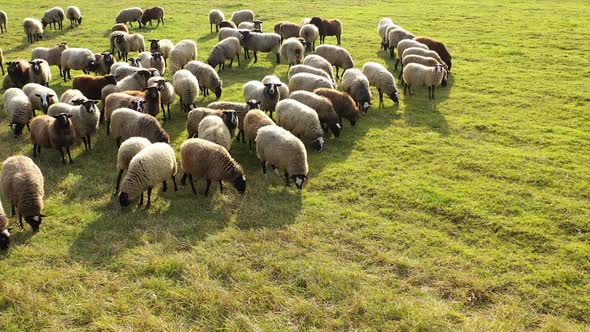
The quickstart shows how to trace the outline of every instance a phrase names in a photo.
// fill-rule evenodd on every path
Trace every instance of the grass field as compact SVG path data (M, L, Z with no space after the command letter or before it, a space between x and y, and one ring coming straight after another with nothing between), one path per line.
M268 31L279 20L297 21L316 15L343 20L343 46L350 50L358 67L370 60L394 67L386 52L379 50L376 24L384 15L413 32L444 40L455 58L448 88L437 89L437 101L428 102L426 89L416 89L413 97L403 97L398 107L387 99L384 109L373 108L354 129L346 123L340 139L329 139L324 153L309 152L310 179L302 192L285 188L282 179L272 176L265 182L254 154L248 153L247 146L235 143L231 152L247 171L248 187L244 197L232 189L208 198L193 196L187 186L178 192L154 193L152 209L121 208L114 196L116 145L101 127L93 152L86 153L80 143L73 152L74 165L62 166L57 152L46 149L37 161L46 179L46 217L38 234L19 230L13 217L12 249L0 254L0 331L119 330L155 331L208 330L257 331L297 330L508 331L590 331L590 115L589 110L590 54L589 5L587 1L372 1L214 2L174 0L165 2L166 24L157 28L135 29L150 38L192 39L198 42L200 60L204 60L217 40L209 31L207 11L219 7L229 17L235 9L253 8ZM25 16L41 17L47 7L70 5L44 0L0 1L0 8L9 13L8 34L0 35L0 45L7 60L30 57L31 48L67 41L69 45L102 51L108 48L107 34L120 8L156 5L156 1L76 1L85 18L80 28L46 32L47 39L30 47L20 25ZM244 82L274 73L286 81L287 66L273 64L274 55L263 55L255 66L251 60L223 72L223 100L240 100ZM10 134L4 111L0 114L0 160L14 154L33 155L27 136L14 140ZM176 103L166 129L176 150L186 137L185 117ZM60 93L67 88L54 67L51 85ZM211 101L198 99L199 106Z

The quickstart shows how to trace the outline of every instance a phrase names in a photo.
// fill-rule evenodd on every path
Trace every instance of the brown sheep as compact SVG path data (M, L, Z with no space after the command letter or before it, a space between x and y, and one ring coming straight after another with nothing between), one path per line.
M29 79L30 75L29 76L30 65L28 61L22 60L16 60L14 61L7 62L8 67L7 71L11 82L18 88L22 88L25 84L29 83Z
M42 147L52 147L58 150L62 158L62 163L66 163L63 148L66 150L70 163L73 163L70 153L70 148L74 143L76 138L75 129L71 120L72 115L62 113L54 117L46 115L36 116L31 123L31 131L30 140L33 145L33 157L36 157L40 152Z
M117 23L112 26L111 32L120 31L124 32L129 33L129 31L127 27L124 23Z
M449 52L444 43L436 40L429 37L420 36L414 38L414 40L427 45L429 49L435 51L440 57L447 66L449 73L451 70L452 62L452 58Z
M157 21L157 26L159 26L161 20L162 24L164 24L164 10L163 8L159 6L155 6L155 7L148 8L144 10L142 15L141 22L145 28L145 25L146 27L149 20L149 25L152 26L152 20L156 19Z
M97 100L101 100L101 92L104 87L110 84L116 85L117 81L113 75L97 76L85 75L81 75L73 78L73 88L79 90L89 99Z
M317 17L313 17L309 23L314 25L318 28L320 36L320 44L325 43L325 36L336 36L337 40L337 45L341 45L342 24L340 20L336 19L332 19L328 20Z
M131 90L123 91L121 92L136 97L139 99L144 100L143 107L143 112L151 115L155 117L160 112L161 108L161 96L160 92L163 88L157 85L148 87L143 91Z
M352 126L356 126L355 125L361 115L361 113L352 97L348 94L334 89L324 88L320 88L313 91L315 94L326 97L333 103L334 109L338 115L340 124L342 127L342 117L343 117L349 120Z

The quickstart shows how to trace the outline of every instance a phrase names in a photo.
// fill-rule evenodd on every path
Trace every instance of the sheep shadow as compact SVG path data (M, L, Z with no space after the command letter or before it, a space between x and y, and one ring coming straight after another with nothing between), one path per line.
M403 97L404 108L403 118L408 125L415 127L428 127L444 136L449 135L449 130L447 122L443 114L439 111L437 99L433 100L429 100L427 96L427 89L422 89L425 91L416 92L411 96L407 95Z
M209 41L214 39L217 38L217 33L214 31L213 33L209 33L198 38L197 41L199 43L201 43Z

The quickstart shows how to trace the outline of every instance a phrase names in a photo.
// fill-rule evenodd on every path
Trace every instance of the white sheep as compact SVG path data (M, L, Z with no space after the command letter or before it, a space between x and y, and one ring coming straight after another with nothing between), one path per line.
M82 23L82 16L81 12L79 8L75 6L68 6L66 10L66 17L70 20L71 26L72 29L74 26L78 27L77 26Z
M9 120L10 127L15 138L21 135L25 125L30 131L29 124L31 120L32 112L32 105L26 94L21 90L17 88L8 88L4 94L4 110L6 113Z
M178 190L175 178L177 171L177 164L174 150L168 143L155 143L145 147L131 159L127 172L121 183L121 190L119 194L119 202L122 207L127 206L140 195L139 205L143 205L143 192L147 190L147 201L146 208L151 207L151 193L153 188L161 182L163 185L162 190L164 193L167 189L166 179L171 177L174 185L174 191Z
M299 36L305 40L307 44L305 49L309 52L314 52L315 50L315 43L319 38L319 31L317 27L315 25L311 24L306 24L301 27L301 28L299 32Z
M251 22L242 22L239 24L237 26L238 29L253 30L257 30L261 31L262 29L261 25L263 22L259 20L255 20Z
M402 40L408 39L412 39L416 36L402 28L396 28L391 30L390 30L388 34L388 45L390 52L390 56L394 59L395 59L395 55L394 51L397 47L397 44ZM402 56L400 55L398 54L398 56Z
M288 72L288 77L289 79L296 74L301 73L309 73L314 75L321 76L329 80L332 80L328 73L321 69L307 65L301 64L300 65L296 65L291 67ZM329 62L328 65L329 67Z
M225 18L224 14L221 10L217 9L213 9L208 14L210 26L210 33L214 33L213 32L212 28L214 24L216 27L216 32L220 31L219 30L219 25L223 20L224 22Z
M95 105L100 101L96 100L90 100L86 99L82 100L76 101L74 105L67 103L60 102L52 105L49 108L47 114L51 116L56 116L62 113L64 113L70 116L76 133L76 137L81 138L84 144L85 149L91 150L91 137L96 133L98 129L100 113Z
M192 73L196 77L199 84L199 87L205 97L209 95L209 90L211 90L215 93L216 99L219 99L221 96L223 88L223 82L220 78L219 75L211 65L198 61L190 61L184 68Z
M226 125L221 117L213 115L206 116L200 121L198 129L198 138L204 139L213 142L222 146L229 151L231 146L231 136L229 131Z
M154 53L150 52L142 52L138 55L138 59L142 67L147 68L154 68L158 70L159 74L163 76L165 73L166 68L163 56L158 52Z
M35 83L27 83L22 89L29 99L31 103L33 114L35 117L35 110L40 110L47 114L49 107L53 104L58 103L57 93L53 90L49 88L39 84Z
M48 86L49 82L51 81L52 77L51 71L49 65L46 60L40 59L35 59L29 62L30 66L29 70L29 82L34 83L42 84L43 85Z
M327 127L331 130L335 137L340 137L341 127L339 121L339 117L335 110L331 100L326 97L318 95L314 93L302 90L291 93L290 98L304 104L315 110L318 115L320 123L324 129L325 132Z
M132 23L133 21L137 21L139 26L141 27L141 20L143 13L142 9L138 7L134 7L132 8L122 9L116 17L116 23L122 23L126 25L127 21L132 28Z
M447 72L445 65L439 64L433 67L429 67L416 63L410 63L404 68L403 77L406 84L404 87L404 95L408 91L411 97L411 86L424 86L428 87L429 99L434 99L434 91L436 86L440 85Z
M138 136L147 138L151 143L162 142L169 143L170 139L169 135L162 127L156 118L148 114L141 113L128 108L120 108L113 111L111 118L111 129L112 133L115 138L117 146L120 146L120 143L130 137Z
M117 165L118 175L115 189L115 193L118 193L121 179L124 171L128 169L129 164L134 156L146 147L152 144L147 138L141 137L130 137L123 142L120 146L118 150L117 157Z
M73 105L77 104L80 100L81 101L88 99L86 97L80 90L76 89L69 89L65 91L64 91L60 98L59 102L72 104Z
M207 62L210 66L214 68L219 65L219 72L225 68L225 60L230 59L229 67L233 65L234 57L238 62L238 67L240 64L240 55L241 51L240 42L238 38L234 37L229 37L222 40L217 43L212 50L208 58Z
M115 92L119 92L129 90L134 90L143 91L147 86L148 79L152 76L148 70L142 69L132 75L118 81L116 85L110 84L103 87L101 91L101 100L103 103L103 111L104 109L104 104L106 97L110 94Z
M342 85L343 91L351 95L351 96L362 111L366 114L368 110L371 105L371 95L369 86L369 82L367 78L360 70L353 68L345 72L342 79Z
M351 55L346 49L339 46L331 45L324 45L317 46L316 50L316 54L322 57L328 61L332 65L336 66L336 78L339 78L339 68L342 68L344 73L347 69L354 68L354 62Z
M50 48L42 47L38 47L33 49L31 59L42 59L46 61L51 66L57 66L59 70L60 76L62 76L61 55L65 49L69 48L68 47L66 42L61 42L63 43L58 44L54 47Z
M394 103L399 104L399 95L397 89L395 85L395 80L392 74L382 65L378 63L374 62L368 62L363 65L362 72L368 80L370 85L376 87L379 93L379 97L380 105L383 105L383 95L384 93L391 98Z
M137 33L129 34L122 32L118 32L114 39L114 47L118 50L119 58L124 61L128 61L128 53L131 51L137 51L141 53L145 50L145 44L143 35Z
M300 64L304 57L306 42L300 38L292 37L284 40L280 48L280 53L283 58L286 59L290 69L292 65Z
M237 27L240 23L245 22L253 22L255 16L253 11L251 10L241 10L233 13L232 14L231 19L235 24Z
M289 80L288 88L292 92L299 90L303 90L307 91L312 92L316 89L321 88L334 88L333 82L326 78L322 76L315 75L310 73L303 72L293 75Z
M2 10L0 10L0 32L2 33L7 32L7 28L6 24L8 19L7 16L6 12Z
M62 8L58 7L53 7L46 11L45 12L41 22L43 26L44 29L47 25L51 24L54 29L55 29L55 23L57 23L59 31L60 30L62 30L63 26L63 20L65 16L64 10Z
M240 141L240 136L242 143L245 143L244 130L244 120L247 113L251 110L259 108L261 102L257 100L249 100L245 103L235 102L224 102L226 101L219 102L219 101L211 103L206 107L210 109L221 110L231 110L237 112L238 121L238 126L237 126L239 130L237 136L237 140ZM231 134L231 128L230 131Z
M279 96L279 100L281 100L289 98L290 92L287 84L286 84L280 80L280 78L275 75L267 75L260 81L264 84L271 83L277 84L276 85L280 94Z
M324 58L318 55L312 54L310 54L305 57L302 64L307 65L322 70L327 74L334 84L335 82L332 65Z
M111 69L112 65L116 63L116 61L113 55L109 52L104 52L100 53L95 53L95 61L96 65L95 74L100 75L102 75L109 74Z
M167 64L167 60L169 57L171 51L174 47L174 45L171 40L167 39L163 39L159 40L155 39L151 39L149 40L150 44L150 52L154 53L159 52L164 58L164 62L166 66Z
M38 41L43 39L43 34L44 32L42 23L38 20L34 18L26 18L23 22L23 29L25 33L27 36L28 40L31 44L35 41Z
M71 69L82 70L86 75L91 71L95 71L97 67L96 60L94 53L90 50L85 48L68 48L62 52L61 57L61 66L62 66L64 82L66 82L68 77L71 79Z
M161 77L153 77L148 80L148 86L157 85L160 89L161 107L164 117L163 117L165 121L166 117L166 109L168 113L168 119L171 119L170 109L170 105L174 102L176 96L175 91L173 85ZM166 108L163 107L166 106Z
M322 151L325 140L323 136L324 134L317 112L310 107L294 99L286 99L278 103L276 107L277 117L277 125L278 125L288 130L296 136L307 142L311 142L313 147L318 151Z
M419 47L411 47L406 49L405 49L401 56L403 62L403 60L404 56L413 55L418 55L426 57L430 57L436 59L439 63L444 64L443 60L440 57L437 52Z
M196 77L189 71L185 69L180 70L176 71L173 77L172 84L176 93L180 97L181 108L185 113L189 111L195 105L195 101L199 94L199 84Z
M277 103L280 99L280 95L279 88L282 83L263 83L259 81L252 80L244 84L243 91L244 100L246 101L255 100L260 101L260 110L266 111L270 113L271 119Z
M443 64L447 70L446 64L440 62L434 58L430 57L427 57L415 54L411 54L405 56L402 61L402 65L405 66L410 63L416 63L424 65L429 67L433 67L439 64ZM444 88L447 84L447 73L444 77L441 84ZM402 86L406 85L402 78L403 70L400 73L400 78Z
M279 51L281 43L281 36L275 33L260 33L252 31L244 30L239 30L243 37L243 44L245 49L250 50L254 53L254 63L258 62L257 61L257 52L275 52L276 56L276 63L279 64L280 62L280 56ZM248 51L245 51L245 58L250 58Z
M267 115L263 111L254 109L248 112L247 113L244 118L244 124L243 126L245 135L248 139L249 143L249 149L252 150L252 145L255 141L256 136L259 129L265 126L270 125L275 125L275 122Z
M290 179L293 179L298 189L302 189L304 181L308 179L307 172L308 174L307 152L303 143L299 139L284 128L274 125L268 125L259 129L255 139L257 156L261 163L263 173L266 177L266 167L267 163L274 167L285 170L285 179L288 187Z
M196 60L197 54L197 46L195 42L191 40L181 40L170 52L170 61L169 68L171 75L174 75L176 71L182 69L188 62L192 60Z
M419 42L415 41L411 39L406 39L399 41L397 47L397 51L398 57L395 62L394 69L397 70L397 66L402 60L404 51L409 48L416 47L428 50L428 46ZM402 67L403 69L403 64ZM401 71L400 74L401 76Z
M198 107L193 109L188 113L186 125L189 138L197 137L199 132L199 125L202 119L207 116L212 115L220 117L223 121L228 129L231 137L233 137L235 132L236 127L238 127L238 121L237 111L230 109L214 109L202 107Z

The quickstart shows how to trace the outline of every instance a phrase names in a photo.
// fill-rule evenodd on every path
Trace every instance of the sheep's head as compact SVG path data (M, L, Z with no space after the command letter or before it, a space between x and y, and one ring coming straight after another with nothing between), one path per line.
M139 59L140 58L130 58L128 59L130 66L135 67L141 67L141 65Z
M43 93L41 94L34 94L40 99L41 105L42 107L44 112L47 113L48 107L52 105L55 101L56 99L56 95L52 94Z
M86 68L88 71L92 71L93 72L97 70L98 64L93 60L92 60L88 62Z
M60 53L59 51L60 55L64 50L68 48L67 43L68 42L63 42L61 43L56 45L56 47L59 49Z
M263 22L259 20L255 20L253 21L254 25L254 28L257 29L261 29L261 25Z
M369 101L365 101L361 104L363 105L358 105L361 106L363 114L367 114L369 109L371 105L371 102Z
M41 22L44 29L49 23L48 20L47 22L45 18L42 18Z
M159 93L160 89L157 84L152 86L148 87L144 90L147 92L147 98L148 96L150 100L157 100L159 97Z
M233 185L240 194L244 194L246 189L246 178L245 174L234 179L232 183Z
M14 138L18 138L22 133L23 129L25 125L24 124L16 123L12 122L14 123L9 124L10 128L13 133Z
M37 74L41 71L41 64L44 62L41 60L33 60L35 61L30 61L29 64L31 65L30 67L33 71L36 75Z
M85 109L88 113L93 114L97 109L95 105L98 104L99 100L94 100L88 99L90 100L86 100L82 101L81 105L83 105Z
M129 108L138 112L143 112L143 106L145 102L143 99L134 99L129 106Z
M105 52L101 53L103 55L103 59L104 63L108 66L111 66L114 62L114 58L110 52Z
M298 190L302 190L303 185L306 179L307 181L308 177L309 176L303 175L292 175L291 178L295 183Z
M225 122L229 130L230 129L235 129L238 125L238 121L237 112L234 110L224 110L223 113L224 122Z
M323 21L320 17L313 17L310 21L309 23L314 25L318 27L318 28L322 25Z
M247 101L247 103L249 110L255 109L259 109L260 107L261 101L259 101L255 99L250 99L252 100Z
M163 61L163 57L161 53L157 52L153 52L155 53L152 53L152 57L156 63L161 63Z
M250 31L246 30L239 30L239 32L242 36L244 40L247 40L251 35Z
M216 94L216 99L220 99L220 98L222 94L222 85L219 86L214 89L215 96Z
M336 138L340 136L341 130L341 125L338 123L334 124L329 126L329 127L331 131Z
M30 225L34 233L38 232L39 230L40 225L42 221L42 218L46 216L42 215L39 215L37 216L27 216L25 217L25 221Z
M9 74L12 74L22 71L20 61L9 61L11 62L6 62L8 69L7 69Z
M5 229L0 232L0 250L5 250L9 248L10 246L10 233L8 229ZM1 218L5 218L6 220L6 216L5 216L0 217ZM7 224L7 219L6 222Z
M114 40L116 44L117 43L120 44L124 42L124 35L122 34L118 34L114 36Z
M119 195L119 202L122 207L125 207L129 205L130 203L129 195L127 193L123 192L122 191Z
M390 97L395 104L399 104L399 95L398 91L394 91L390 96Z
M59 128L66 128L66 129L71 127L72 123L70 119L72 116L71 114L61 113L53 117L55 118L56 124L57 124Z
M105 79L107 84L111 84L116 85L117 83L117 81L114 75L108 74L109 75L105 75L104 78Z
M159 45L158 44L159 40L155 39L151 39L149 40L150 44L150 50L151 52L155 52L159 49Z
M78 20L78 24L81 24L82 22L82 18L81 16Z
M312 144L313 148L317 151L320 151L320 153L323 149L325 141L323 137L317 137Z
M265 89L265 90L269 96L274 97L278 92L278 87L282 86L282 84L280 83L264 83Z

